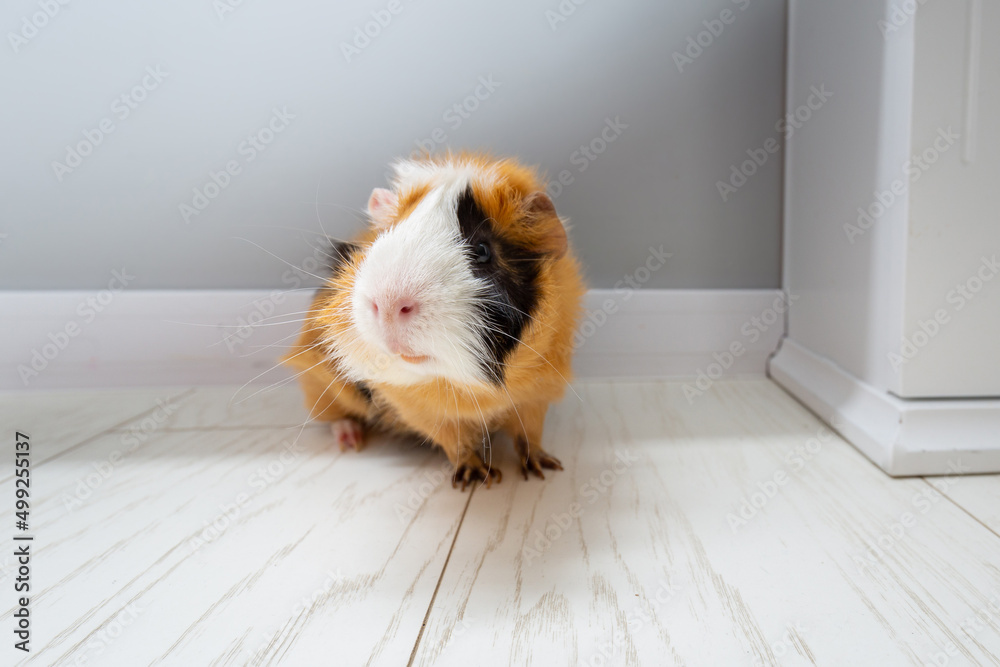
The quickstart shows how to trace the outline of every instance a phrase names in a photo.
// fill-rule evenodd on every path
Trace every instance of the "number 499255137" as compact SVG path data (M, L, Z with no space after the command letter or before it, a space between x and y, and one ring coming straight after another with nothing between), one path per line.
M29 436L16 431L15 468L15 506L17 521L17 527L23 530L27 530L29 511L30 483L30 451Z

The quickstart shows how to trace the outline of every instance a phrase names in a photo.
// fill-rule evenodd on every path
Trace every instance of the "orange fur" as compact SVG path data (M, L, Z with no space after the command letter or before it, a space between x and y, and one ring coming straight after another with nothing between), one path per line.
M537 281L539 297L529 325L523 330L520 343L507 359L503 387L489 384L461 384L441 378L410 386L371 384L375 400L369 404L352 383L342 381L336 361L324 346L331 332L349 335L351 290L360 257L353 258L317 296L297 342L284 361L303 372L300 377L309 410L316 419L333 421L347 417L382 426L414 432L441 447L457 470L473 461L486 432L504 430L514 438L524 469L541 473L537 460L546 456L540 445L547 405L561 398L571 377L572 342L581 311L581 300L585 290L577 260L571 250L542 261ZM484 155L449 155L427 159L438 164L459 160L492 170L497 176L495 187L473 184L473 194L483 211L511 241L529 247L544 247L554 235L548 225L561 223L552 211L551 220L531 220L525 203L529 196L546 188L534 170L510 160L496 162ZM406 217L430 188L418 186L400 194L394 224ZM354 241L364 247L373 241L377 233L369 228Z

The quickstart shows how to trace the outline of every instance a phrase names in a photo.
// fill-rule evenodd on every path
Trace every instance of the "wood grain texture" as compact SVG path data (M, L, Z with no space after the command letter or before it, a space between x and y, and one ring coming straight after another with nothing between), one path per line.
M1000 539L995 532L997 477L890 479L768 380L721 381L689 402L682 383L582 384L549 413L544 445L567 469L526 481L518 477L509 441L496 439L487 455L506 472L502 484L464 494L452 490L444 456L411 442L377 440L361 453L339 453L325 428L237 428L240 420L281 425L295 393L264 399L246 414L228 407L233 388L199 391L194 404L180 399L173 420L149 431L107 430L33 466L33 653L26 659L3 646L3 664L50 665L614 665L1000 665ZM81 396L67 401L111 413L114 404ZM11 558L0 557L0 588L10 590ZM0 483L0 498L13 496L10 477ZM10 615L13 600L0 597L0 610Z
M199 387L194 389L171 404L168 410L161 410L156 421L139 419L120 426L118 430L144 431L150 428L172 430L272 428L310 426L328 426L318 422L311 422L302 394L295 382L283 381L272 385L262 384L251 384L244 386Z
M972 475L963 477L938 478L936 477L926 478L927 483L934 487L994 532L1000 535L1000 475Z
M185 388L153 388L124 390L0 393L0 426L13 437L13 431L27 432L35 441L34 462L41 463L109 429L124 425L131 420L140 421L151 414L162 404L177 403L192 390ZM0 480L10 478L9 469L4 467L0 473ZM4 466L10 465L8 461L3 461Z
M443 458L426 448L390 442L373 444L363 456L339 453L324 430L305 429L298 438L282 429L248 431L158 432L129 452L121 434L104 435L52 462L36 466L33 475L40 492L33 510L35 650L23 664L195 665L294 664L401 664L407 661L469 496L455 493L445 481ZM126 453L104 479L94 472L106 467L115 451ZM0 485L0 496L11 497L11 482Z
M689 405L678 385L581 385L582 401L568 400L550 419L546 448L561 458L567 470L543 482L517 480L473 497L414 661L417 665L459 664L464 656L489 656L478 664L691 665L720 664L921 665L954 644L953 664L995 664L1000 651L997 620L971 634L960 628L965 618L984 610L1000 591L1000 539L942 497L921 500L928 487L921 479L891 480L768 381L719 384ZM744 498L761 506L743 522L733 521Z

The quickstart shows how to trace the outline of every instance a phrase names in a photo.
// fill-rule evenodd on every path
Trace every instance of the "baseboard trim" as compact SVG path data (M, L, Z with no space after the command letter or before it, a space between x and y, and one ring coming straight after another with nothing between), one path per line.
M6 316L0 326L0 390L167 385L200 385L279 381L290 376L282 367L273 368L283 350L294 340L303 311L307 310L314 291L224 290L217 291L53 292L0 292L0 307ZM574 366L578 378L649 378L712 375L764 375L767 358L783 335L781 316L773 317L774 303L782 304L782 292L775 290L591 290L587 296L587 317L581 328ZM741 354L729 353L737 343Z
M812 352L789 338L785 338L768 366L769 376L797 399L830 424L846 439L876 464L892 476L945 475L961 473L1000 473L1000 399L907 400L899 398L865 383L828 360Z

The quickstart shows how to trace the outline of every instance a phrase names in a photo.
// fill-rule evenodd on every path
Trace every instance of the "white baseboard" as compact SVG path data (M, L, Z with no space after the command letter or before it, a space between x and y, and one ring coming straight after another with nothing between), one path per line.
M876 464L892 476L934 475L964 473L1000 473L1000 399L976 399L914 400L902 399L865 383L824 358L787 338L769 364L769 376L828 423Z
M49 292L0 292L0 390L128 386L229 384L251 381L274 382L289 376L283 368L271 368L295 335L314 291L223 290L195 291ZM620 293L610 290L593 290L587 295L588 323L584 323L574 365L579 378L651 378L676 376L764 374L767 358L783 335L783 317L773 318L774 303L782 298L778 290L640 290Z

